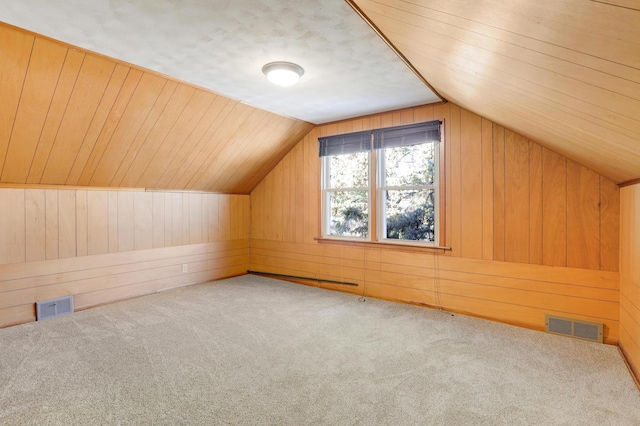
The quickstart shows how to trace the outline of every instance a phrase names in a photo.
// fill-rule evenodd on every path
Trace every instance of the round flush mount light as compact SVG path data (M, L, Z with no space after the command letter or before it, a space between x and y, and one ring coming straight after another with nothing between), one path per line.
M288 62L272 62L263 66L262 70L263 72L271 83L282 86L289 86L297 83L304 73L303 68L296 64Z

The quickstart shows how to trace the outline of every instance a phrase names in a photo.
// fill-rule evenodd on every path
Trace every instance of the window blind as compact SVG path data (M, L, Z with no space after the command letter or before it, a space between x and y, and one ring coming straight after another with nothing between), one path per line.
M431 142L440 142L440 128L441 122L438 120L428 122L409 125L399 126L381 129L374 131L374 149L378 149L416 145Z
M361 132L357 132L345 134L319 138L320 148L320 157L327 156L347 154L370 151L371 149L371 131L363 131Z
M372 135L373 137L373 149L379 149L403 146L408 146L431 142L438 142L441 140L440 133L441 123L438 119L434 121L386 128L368 131L356 132L345 134L319 138L319 153L320 157L327 156L347 154L370 151L372 148Z

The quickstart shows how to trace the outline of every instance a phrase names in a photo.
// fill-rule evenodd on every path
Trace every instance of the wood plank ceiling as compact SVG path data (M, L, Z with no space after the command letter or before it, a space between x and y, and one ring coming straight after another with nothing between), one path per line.
M0 24L0 155L0 183L197 190L228 193L249 193L271 169L313 126L309 123L277 115L143 69L51 40L5 24Z
M637 0L595 1L573 0L509 0L347 0L375 26L445 98L519 133L618 182L640 178L640 6Z

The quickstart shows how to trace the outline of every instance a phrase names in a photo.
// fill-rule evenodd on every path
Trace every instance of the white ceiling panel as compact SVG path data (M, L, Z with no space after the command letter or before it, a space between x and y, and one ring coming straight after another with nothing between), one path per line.
M435 102L440 100L404 63L345 1L278 0L5 0L0 11L1 21L201 86L253 106L279 114L315 123L323 123L368 114ZM295 62L304 68L305 74L297 85L284 88L270 84L261 72L262 65L274 61Z

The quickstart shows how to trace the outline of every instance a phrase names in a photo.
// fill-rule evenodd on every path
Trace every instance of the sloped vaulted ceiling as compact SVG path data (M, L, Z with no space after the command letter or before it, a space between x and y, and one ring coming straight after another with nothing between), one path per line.
M636 0L346 0L333 0L329 2L265 0L239 2L195 0L117 1L11 0L0 11L0 19L76 45L104 41L114 48L126 44L139 29L145 56L161 63L174 59L168 70L132 60L146 70L0 23L0 183L54 184L201 190L248 193L312 125L331 120L437 101L437 97L380 42L346 3L361 13L445 98L518 132L619 182L640 177L640 7ZM197 39L210 51L219 51L235 60L251 62L249 75L262 98L293 107L292 113L250 107L240 95L220 95L231 83L213 92L163 75L190 65L194 58L208 58L180 45L172 55L166 52L173 37L188 44ZM276 51L297 41L293 60L314 57L295 101L268 87L258 69L265 61L281 59L267 56L265 31L278 34ZM207 9L206 27L218 21L217 31L194 34L189 28ZM322 105L318 118L288 118L303 105ZM258 25L257 40L234 50L234 41ZM327 29L309 24L319 19L332 23L331 31L346 31L340 38L325 37ZM345 60L356 58L345 73L334 73ZM346 95L346 91L367 80L362 92ZM325 97L330 87L344 98ZM310 40L321 41L323 48L310 48ZM365 41L358 48L348 44L349 40ZM147 15L144 6L163 13ZM224 44L224 49L211 48L213 41ZM109 50L100 53L128 60ZM209 71L206 62L192 68ZM224 55L216 57L215 64L224 64ZM339 59L326 60L338 49ZM244 24L226 28L226 21ZM72 10L76 17L71 23L68 11ZM243 10L251 19L244 23ZM156 54L148 49L162 47Z
M518 132L619 182L640 177L640 3L635 0L509 0L350 0L445 98Z
M438 97L343 0L240 0L5 0L0 10L0 183L52 184L201 190L248 193L314 124L439 101ZM305 74L298 85L284 88L269 84L261 71L262 65L274 61L293 61L305 67Z
M54 41L5 25L0 25L0 147L0 182L5 183L110 187L132 187L199 190L234 193L249 193L268 170L313 126L305 122L270 113L190 85Z

